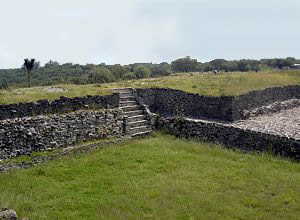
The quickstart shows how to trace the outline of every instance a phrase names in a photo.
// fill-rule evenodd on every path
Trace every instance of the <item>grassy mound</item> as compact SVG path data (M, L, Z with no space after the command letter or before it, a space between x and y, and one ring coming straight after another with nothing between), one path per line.
M156 134L151 137L97 150L90 154L85 154L75 157L65 157L28 170L14 170L0 175L0 207L7 207L15 209L19 215L33 219L159 219L297 219L300 215L299 205L300 201L300 165L289 161L265 155L244 154L223 149L215 145L193 141L180 140L170 136Z
M300 84L300 71L289 71L283 72L269 71L257 72L242 72L224 73L220 75L195 73L180 73L166 77L152 78L125 81L103 84L79 85L62 85L52 86L55 88L47 87L23 88L8 90L0 90L0 104L4 104L22 102L36 101L40 99L57 99L61 96L71 97L89 95L105 95L110 94L112 88L132 87L139 88L160 87L177 89L192 93L211 96L230 95L238 95L252 90L270 87L294 84Z

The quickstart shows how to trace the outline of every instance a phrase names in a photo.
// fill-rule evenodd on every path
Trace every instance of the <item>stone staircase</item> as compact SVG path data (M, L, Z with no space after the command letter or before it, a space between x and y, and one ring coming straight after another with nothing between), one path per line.
M120 89L115 89L114 92L119 93L119 107L123 112L125 116L126 129L125 134L133 137L147 135L151 133L152 129L150 123L147 119L147 117L146 113L143 108L139 103L137 99L137 97L134 91L134 89L130 88L124 88Z

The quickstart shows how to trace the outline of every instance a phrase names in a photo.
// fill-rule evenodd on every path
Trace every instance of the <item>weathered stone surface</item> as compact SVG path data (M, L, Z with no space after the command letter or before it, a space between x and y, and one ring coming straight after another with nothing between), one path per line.
M186 117L197 119L206 119L226 121L234 121L246 118L252 111L252 114L256 114L261 111L268 111L260 107L266 106L276 102L282 102L293 99L300 99L300 85L293 85L288 86L276 87L253 91L236 97L230 96L211 97L188 93L182 91L171 89L161 88L137 89L138 95L143 99L145 104L149 106L151 111L159 114L164 117L169 117L177 115L182 115ZM286 108L283 106L276 105L272 107L272 112L278 111ZM254 113L256 108L257 113Z
M60 99L52 101L46 100L40 100L35 103L32 102L28 103L23 103L4 105L0 105L0 120L15 118L20 117L41 115L45 114L64 113L72 111L87 109L91 108L92 109L96 109L105 108L108 106L111 108L116 108L119 104L119 99L118 94L113 94L106 96L92 96L69 98L65 97L61 97Z
M214 96L200 96L196 94L187 93L183 91L171 89L159 88L153 88L149 89L137 89L137 93L143 100L145 104L149 106L151 112L157 113L164 117L179 115L183 115L187 117L194 118L201 118L214 119L219 120L232 121L233 103L234 97L232 96L212 97Z
M253 117L261 115L263 115L271 113L275 113L281 111L286 110L300 106L300 99L294 99L290 100L282 102L276 102L269 105L256 108L250 111L246 110L243 111L243 119L247 119Z
M0 220L17 220L18 218L16 212L14 210L6 209L2 209L4 210L0 211Z
M111 106L119 106L120 95L116 94L109 96L91 96L71 99L63 97L55 101L40 100L36 103L31 103L11 105L0 105L0 118L13 118L11 119L0 120L0 160L22 155L26 155L36 151L46 151L54 148L70 146L80 141L110 136L120 136L124 128L123 113L119 110L109 110L107 114L103 112L92 110L73 111L81 108L86 109L93 107L97 108ZM154 88L150 89L137 89L137 94L143 99L138 99L141 106L149 105L151 111L159 114L164 117L175 116L182 116L199 119L204 118L216 121L234 121L245 117L283 110L299 104L300 92L300 86L286 86L250 92L237 97L230 96L218 97L206 97L171 89ZM261 124L254 120L230 125L209 121L203 121L186 122L186 127L180 125L172 119L159 119L158 128L166 129L177 135L202 137L228 145L257 150L261 148L266 151L265 146L274 145L278 140L277 151L281 154L286 154L292 157L298 157L290 150L286 150L282 144L287 143L287 148L299 146L298 138L299 134L297 128L293 128L294 121L288 120L289 115L281 118L279 124L273 123L276 119L261 119ZM75 111L71 113L60 115L44 115L49 113ZM292 98L296 99L274 104L275 101L284 101ZM152 121L150 111L146 120ZM21 115L40 115L20 118ZM259 144L254 144L255 140L260 140ZM139 111L148 112L147 108ZM281 128L288 127L288 132ZM299 111L291 114L298 115ZM271 139L266 135L273 135ZM183 128L183 134L179 134ZM269 126L267 121L272 122ZM263 105L274 103L268 106ZM251 127L255 126L256 130Z
M231 126L243 129L251 129L251 130L265 133L284 137L293 138L300 141L300 107L299 107L275 113L263 115L257 117L253 117L247 120L238 121L230 124Z
M244 119L243 114L245 110L250 112L254 109L259 108L263 106L267 106L272 104L276 102L282 102L293 99L300 99L300 86L298 85L291 85L289 86L285 86L268 88L261 90L257 90L251 91L245 94L235 97L234 103L233 103L235 111L233 112L233 116L234 120L237 120Z
M183 118L159 118L156 124L157 128L165 131L176 136L188 138L198 138L213 142L222 144L229 147L237 148L244 151L271 152L275 154L291 158L296 160L300 160L300 140L296 140L295 138L265 133L248 128L242 128L228 124L214 122L202 120L198 120Z
M101 111L83 110L77 111L67 114L59 115L39 116L9 119L0 121L0 159L5 159L21 155L27 155L36 151L45 151L50 150L53 148L69 146L81 141L102 138L109 136L118 136L122 134L122 129L123 117L122 112L118 109L114 109L112 110Z

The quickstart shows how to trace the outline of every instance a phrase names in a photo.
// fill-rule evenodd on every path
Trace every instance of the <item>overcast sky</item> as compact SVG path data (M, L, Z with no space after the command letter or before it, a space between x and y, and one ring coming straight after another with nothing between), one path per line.
M89 63L126 64L136 62L155 62L170 61L188 55L201 61L206 61L217 58L231 59L284 57L289 56L300 58L300 0L108 0L1 0L0 11L0 68L20 67L26 57L34 57L43 64L51 59L63 63L69 62L84 64Z

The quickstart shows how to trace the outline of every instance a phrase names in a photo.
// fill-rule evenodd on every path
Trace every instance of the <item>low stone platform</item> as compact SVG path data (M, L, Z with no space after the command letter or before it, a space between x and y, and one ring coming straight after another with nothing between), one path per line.
M295 108L275 113L254 117L249 119L228 124L228 125L239 128L248 129L264 133L281 136L292 138L300 141L300 106Z
M178 137L202 139L211 142L224 145L230 148L235 148L247 152L251 151L258 152L266 152L281 156L290 158L296 161L300 161L300 106L289 110L253 118L232 123L220 122L205 120L186 118L181 118L171 117L167 118L159 117L157 124L157 128Z

